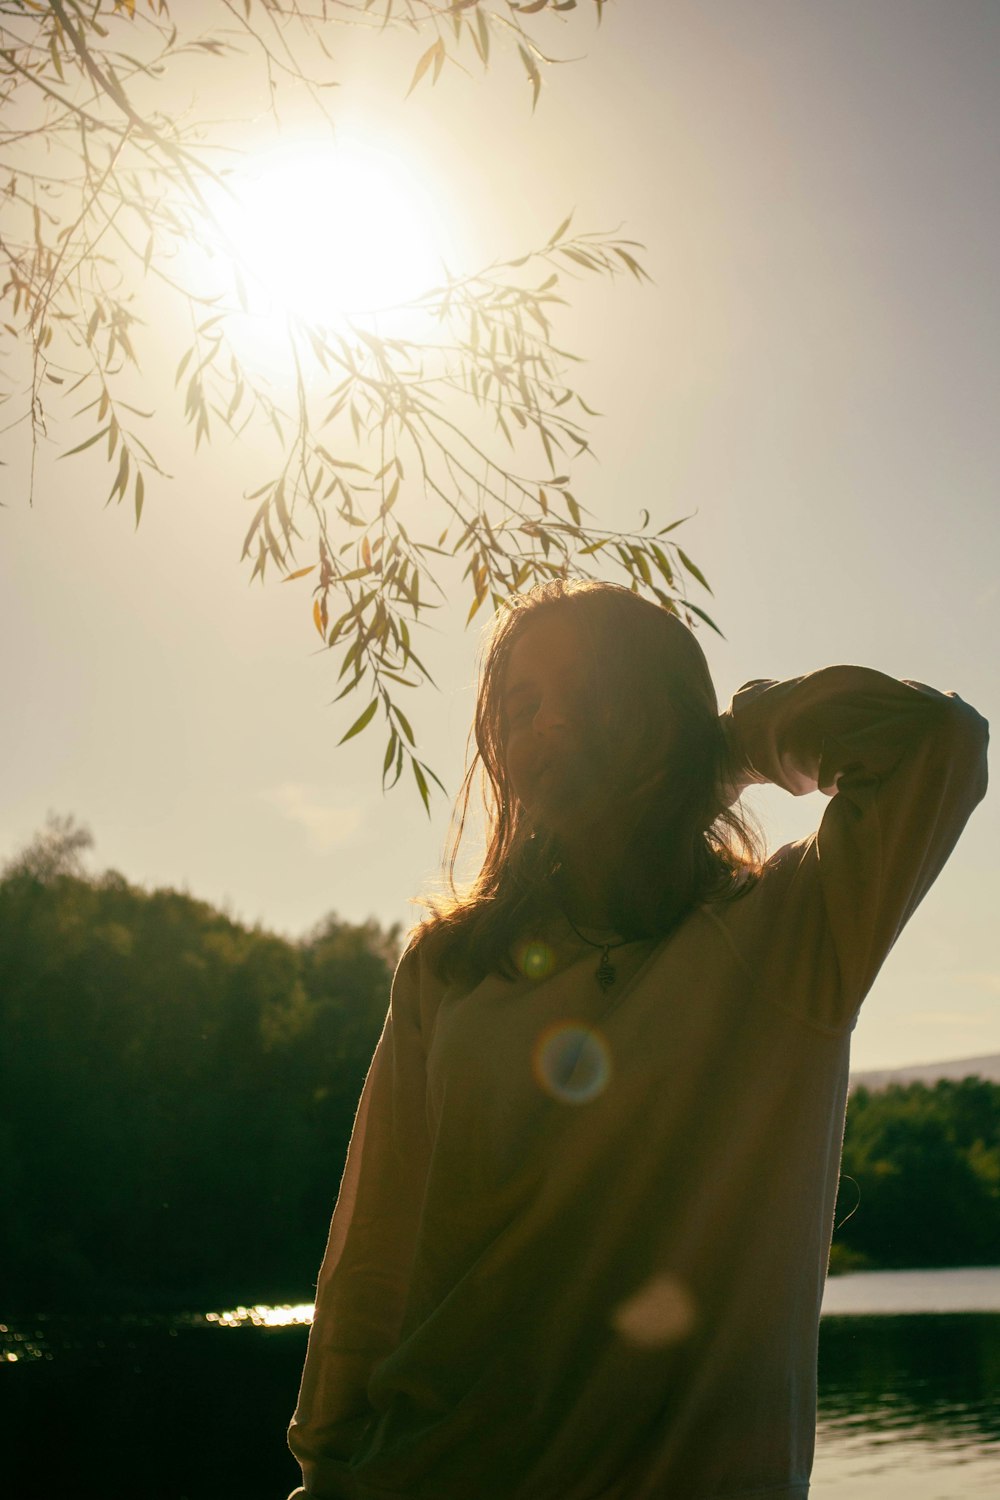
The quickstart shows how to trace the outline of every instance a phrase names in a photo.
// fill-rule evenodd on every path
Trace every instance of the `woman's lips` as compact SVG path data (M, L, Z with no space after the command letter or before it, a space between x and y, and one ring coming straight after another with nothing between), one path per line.
M566 793L581 784L580 766L569 758L555 756L538 763L533 775L533 781L535 788L547 793Z

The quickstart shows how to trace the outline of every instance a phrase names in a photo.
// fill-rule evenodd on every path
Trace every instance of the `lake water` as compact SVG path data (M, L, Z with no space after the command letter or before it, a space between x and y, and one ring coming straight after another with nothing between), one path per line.
M284 1432L298 1387L310 1308L242 1308L172 1317L41 1319L0 1326L4 1479L10 1494L56 1493L112 1500L285 1500L299 1473L284 1448ZM975 1500L1000 1493L1000 1268L949 1271L858 1273L829 1281L820 1333L819 1423L811 1500Z

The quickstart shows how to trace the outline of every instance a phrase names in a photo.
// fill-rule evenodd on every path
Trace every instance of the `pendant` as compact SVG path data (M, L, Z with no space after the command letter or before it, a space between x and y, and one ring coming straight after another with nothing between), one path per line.
M605 945L595 976L602 990L607 990L614 982L616 975L616 971L609 958L610 945Z

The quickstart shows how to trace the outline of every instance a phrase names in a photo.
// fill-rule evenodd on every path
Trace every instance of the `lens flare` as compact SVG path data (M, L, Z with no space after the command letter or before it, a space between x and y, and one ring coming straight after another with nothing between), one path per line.
M539 940L526 943L516 954L516 961L521 973L532 980L540 980L549 976L555 966L555 954L551 947Z
M592 1101L606 1089L611 1077L611 1055L604 1037L594 1028L580 1022L559 1022L545 1029L538 1038L533 1052L533 1073L539 1085L554 1097L565 1103L580 1104Z
M697 1320L696 1305L688 1289L678 1277L668 1274L660 1274L650 1279L616 1309L612 1321L614 1330L630 1342L640 1347L655 1348L679 1342L689 1336Z

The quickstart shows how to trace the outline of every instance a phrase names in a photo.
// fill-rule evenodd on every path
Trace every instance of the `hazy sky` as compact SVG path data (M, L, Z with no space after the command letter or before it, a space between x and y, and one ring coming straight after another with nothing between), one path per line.
M574 489L605 520L632 524L644 505L664 522L697 512L676 535L709 576L715 599L695 591L727 636L700 631L723 706L741 683L851 661L957 692L990 719L997 717L999 295L997 285L1000 10L995 3L815 0L658 4L610 3L599 32L582 13L558 35L563 55L587 56L550 72L534 117L515 62L485 78L450 74L402 102L420 42L355 41L345 48L337 106L353 129L404 144L447 224L451 252L473 264L540 245L572 207L579 228L615 228L645 242L654 287L584 283L558 333L589 360L579 386L603 417L594 427L600 463L581 467ZM184 887L247 920L298 935L331 909L350 919L410 920L409 898L434 879L449 813L440 797L429 820L410 788L381 799L381 736L333 749L355 709L330 708L336 674L310 623L308 585L253 585L239 561L253 463L221 441L194 461L187 432L166 459L175 483L150 487L139 531L128 508L102 508L110 479L86 459L41 463L33 510L24 503L24 455L9 448L0 525L0 665L6 701L0 859L28 840L50 810L76 815L96 836L91 868L115 867L136 882ZM988 796L876 981L855 1035L854 1066L875 1067L1000 1051L996 798ZM414 703L412 717L433 766L457 788L472 705L476 636L461 634L464 604L427 648L442 688ZM827 801L765 789L754 799L775 847L816 827Z

